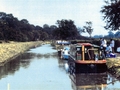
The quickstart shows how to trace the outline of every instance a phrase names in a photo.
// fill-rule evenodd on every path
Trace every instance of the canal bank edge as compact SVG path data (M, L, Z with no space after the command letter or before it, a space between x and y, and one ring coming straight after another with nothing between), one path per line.
M118 57L114 58L108 58L107 61L108 72L110 73L117 78L120 78L120 56L118 54Z
M33 42L16 42L2 43L0 45L0 66L5 66L3 65L13 59L22 54L26 51L32 48L38 47L39 46L45 43L46 42L40 41L37 41Z

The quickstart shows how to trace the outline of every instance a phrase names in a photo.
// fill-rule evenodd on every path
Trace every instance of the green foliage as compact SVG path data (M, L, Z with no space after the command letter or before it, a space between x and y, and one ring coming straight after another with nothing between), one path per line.
M3 12L0 12L0 38L1 40L5 40L6 42L6 40L19 41L29 41L42 40L44 38L45 40L46 36L48 39L49 35L46 35L43 37L44 34L48 34L44 32L46 31L43 31L43 28L39 27L41 26L36 26L29 24L28 20L25 19L19 20L11 14L7 14Z
M74 23L75 22L71 20L67 20L61 19L63 20L57 20L57 23L55 23L59 26L58 27L54 32L54 36L55 35L57 39L71 39L69 38L75 39L77 35L78 37L79 35L79 34L76 27Z
M87 23L86 21L86 26L82 27L86 30L84 31L87 32L90 36L91 39L91 35L93 31L92 24L91 20L90 22L89 20Z
M103 6L101 12L102 13L105 15L103 17L106 23L106 24L105 28L108 29L115 31L113 30L119 30L120 28L120 1L118 0L105 0L105 4L107 4Z
M52 25L50 26L46 24L43 25L43 27L37 26L39 25L35 26L34 25L29 23L29 21L25 19L19 20L11 14L7 14L3 12L0 12L0 40L10 41L8 40L15 41L27 41L44 40L61 39L80 39L84 37L81 37L80 33L84 32L84 30L80 30L80 28L78 29L74 23L75 22L71 20L67 20L61 19L63 20L57 20L57 23L55 23L59 26Z

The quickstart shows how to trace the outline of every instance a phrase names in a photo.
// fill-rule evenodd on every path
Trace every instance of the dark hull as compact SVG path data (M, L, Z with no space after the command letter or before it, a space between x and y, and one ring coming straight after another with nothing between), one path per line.
M106 72L107 68L106 64L80 64L76 63L75 69L76 67L76 73L101 73Z
M79 63L74 62L76 61L71 61L69 60L68 62L69 66L69 70L70 74L74 74L73 73L77 74L82 73L102 73L107 71L107 68L106 63L102 64L85 64L81 63L83 64Z

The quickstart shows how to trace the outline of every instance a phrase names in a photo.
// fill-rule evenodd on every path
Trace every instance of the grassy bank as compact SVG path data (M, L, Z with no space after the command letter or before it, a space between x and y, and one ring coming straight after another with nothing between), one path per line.
M115 58L108 58L107 60L107 64L108 70L111 74L117 78L119 78L120 80L120 56L119 56Z
M17 42L3 43L0 44L0 65L3 65L7 62L14 58L23 53L31 48L39 46L44 42L40 41L37 41L35 42Z

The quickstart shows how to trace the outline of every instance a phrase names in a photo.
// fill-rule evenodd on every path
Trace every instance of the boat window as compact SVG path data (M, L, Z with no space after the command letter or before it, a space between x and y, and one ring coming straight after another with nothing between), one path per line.
M76 50L76 60L81 60L81 47L77 47Z
M80 48L77 48L77 51L80 51Z
M85 53L87 53L87 48L85 48Z
M95 55L98 55L98 49L96 48L90 48L92 49L88 49L88 53L89 59L95 59Z
M70 48L70 54L74 57L75 57L76 51L76 47L73 45L71 45Z
M77 48L77 53L80 54L81 53L81 49L79 48Z

